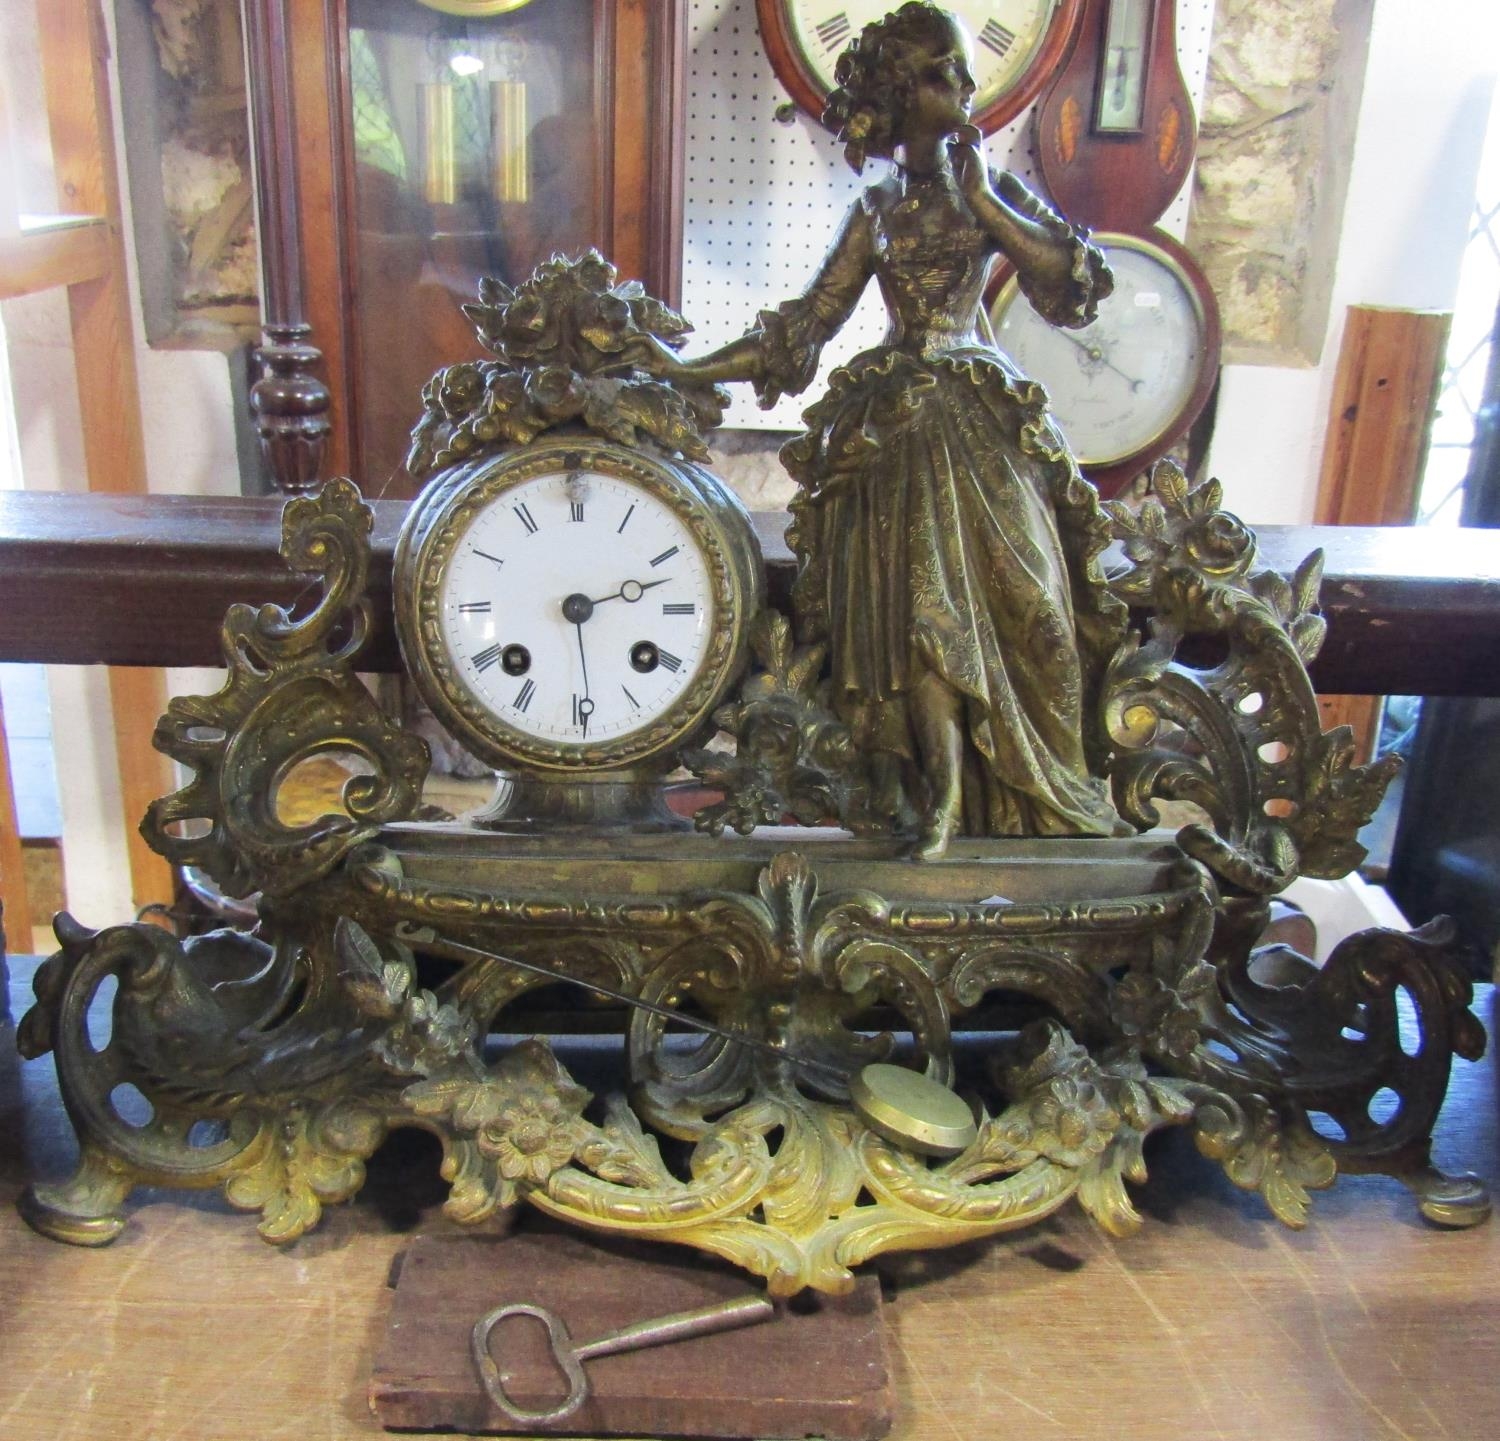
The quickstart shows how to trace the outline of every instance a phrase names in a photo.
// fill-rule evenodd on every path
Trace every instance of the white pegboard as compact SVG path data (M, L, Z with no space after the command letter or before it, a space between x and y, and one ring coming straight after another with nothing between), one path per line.
M775 112L788 98L773 73L759 36L754 0L691 0L686 159L683 313L697 327L688 353L701 353L736 338L752 324L756 313L804 290L859 190L879 176L883 162L870 161L862 178L852 174L834 138L799 110L791 124L775 121ZM761 411L746 387L737 387L725 424L741 428L797 430L802 409L822 391L829 370L879 342L885 330L885 312L873 284L843 331L825 347L818 378L803 396L786 398L770 411ZM1196 107L1200 102L1207 63L1214 0L1180 0L1178 10L1179 59ZM985 142L989 163L1012 170L1035 188L1030 108ZM1191 178L1160 224L1179 238L1185 227Z

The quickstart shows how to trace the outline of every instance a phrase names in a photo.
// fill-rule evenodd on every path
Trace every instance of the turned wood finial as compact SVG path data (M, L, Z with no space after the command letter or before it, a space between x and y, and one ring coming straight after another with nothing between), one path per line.
M315 372L322 359L321 352L307 340L312 330L306 323L266 324L264 344L255 352L264 372L250 391L250 403L262 449L277 489L290 495L315 490L321 482L322 461L330 428L330 391Z

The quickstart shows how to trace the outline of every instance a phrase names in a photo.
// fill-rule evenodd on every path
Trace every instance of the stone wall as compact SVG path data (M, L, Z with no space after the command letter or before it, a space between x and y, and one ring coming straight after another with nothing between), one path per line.
M1218 0L1202 116L1188 244L1212 283L1222 311L1226 362L1286 365L1316 364L1326 330L1339 234L1369 39L1370 0Z
M243 55L238 0L116 0L128 164L148 337L153 344L179 343L185 336L216 330L253 334L258 324L259 261L255 228Z

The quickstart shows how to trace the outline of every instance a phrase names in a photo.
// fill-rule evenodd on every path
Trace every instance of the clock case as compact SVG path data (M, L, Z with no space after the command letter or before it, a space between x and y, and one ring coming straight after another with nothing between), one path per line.
M1032 58L1012 86L975 112L971 122L988 136L1023 112L1055 75L1074 38L1084 0L1059 0ZM828 95L809 66L788 11L788 0L756 0L756 12L762 40L777 78L800 110L820 122Z
M710 728L713 708L746 665L750 626L764 599L764 574L758 542L748 516L733 493L707 469L681 456L657 454L583 434L539 439L521 450L470 461L434 478L414 502L397 544L393 580L396 624L405 665L424 700L465 749L503 774L500 790L483 823L498 826L540 828L561 825L627 829L677 829L691 825L662 802L662 778L678 765L678 752ZM617 738L582 744L550 743L509 726L477 702L455 673L440 632L441 598L446 569L468 525L481 510L514 486L536 476L579 469L617 476L653 496L684 524L706 562L714 605L715 627L692 682L664 715L647 727Z
M749 629L754 665L715 719L736 746L681 755L723 798L702 808L693 833L648 834L554 829L519 834L423 811L427 746L382 712L356 673L373 617L369 507L344 479L285 506L282 555L317 595L308 608L232 606L222 628L227 681L217 694L173 699L155 740L191 777L149 809L142 833L172 863L199 867L232 896L257 895L259 927L180 939L151 924L90 930L64 914L17 1039L28 1057L52 1052L81 1155L72 1178L30 1186L20 1204L34 1228L59 1240L98 1246L120 1235L135 1186L217 1187L275 1243L292 1242L364 1183L366 1162L395 1127L423 1127L441 1140L450 1220L480 1225L522 1201L584 1229L700 1247L763 1278L774 1294L849 1289L854 1267L883 1251L952 1245L1037 1223L1074 1199L1114 1235L1140 1225L1125 1184L1145 1177L1145 1137L1173 1125L1292 1227L1340 1171L1397 1175L1433 1221L1457 1227L1485 1219L1490 1199L1479 1181L1434 1170L1429 1141L1453 1061L1483 1050L1470 984L1442 926L1352 935L1321 965L1262 940L1273 897L1298 875L1343 876L1363 857L1357 838L1397 764L1356 765L1347 726L1324 734L1306 665L1322 642L1316 553L1287 578L1258 565L1254 535L1220 507L1220 489L1162 464L1142 509L1107 508L1121 551L1107 585L1139 620L1101 676L1093 711L1116 809L1142 832L1122 839L966 837L925 863L863 809L863 762L824 705L822 647L797 645L787 618L766 610ZM532 386L519 367L443 371L428 388L413 450L417 471L473 464L557 428L681 452L701 447L714 396L660 393L622 361L627 342L589 324L598 345L571 379ZM863 1122L841 1077L890 1056L971 1098L978 1136L959 1156L933 1159L897 1145ZM570 305L679 340L686 325L593 258L549 264ZM295 825L277 803L287 774L328 750L362 759L335 813ZM563 1038L583 1018L618 1030L617 1067L595 1098L570 1072ZM552 334L525 295L493 287L470 315L487 336ZM539 1026L523 1004L564 984L576 1004L564 1027ZM579 998L598 985L630 999L626 1015ZM718 1036L677 1031L668 1017L689 1012L715 1024ZM145 1120L120 1102L131 1087L150 1105Z

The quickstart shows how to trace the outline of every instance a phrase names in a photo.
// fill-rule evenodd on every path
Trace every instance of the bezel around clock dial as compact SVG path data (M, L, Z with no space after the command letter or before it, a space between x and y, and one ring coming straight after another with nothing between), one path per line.
M989 290L988 313L997 344L1025 375L1046 389L1054 418L1087 477L1107 495L1153 464L1185 435L1204 408L1217 380L1221 351L1221 320L1211 285L1189 252L1169 234L1155 229L1148 236L1102 231L1091 236L1116 271L1116 289L1100 303L1098 319L1076 331L1053 327L1034 312L1021 293L1013 265L1003 265ZM1088 424L1070 420L1084 404L1094 412Z
M1083 0L949 0L939 7L954 12L969 34L974 50L976 89L973 123L988 135L1010 121L1032 102L1063 61L1080 17ZM819 120L833 82L834 65L841 51L871 22L898 8L894 0L755 0L763 43L779 81L802 111Z
M561 436L457 468L431 484L413 505L396 551L395 617L405 665L436 716L477 758L504 771L562 776L671 768L678 748L696 738L745 663L749 623L761 604L763 567L747 514L723 484L699 466L589 437ZM586 724L578 725L578 667L571 647L611 636L608 654L596 650L591 687L623 668L615 631L629 620L643 633L635 639L656 645L666 603L695 609L671 615L671 624L693 638L673 670L659 660L646 672L622 672L641 694L622 701L613 692L629 688L615 677L606 704L624 708L624 726L595 699ZM639 497L641 519L664 530L663 550L684 545L684 599L662 603L651 595L652 563L626 548L643 529L619 544L620 565L599 561L599 542ZM491 563L497 567L493 606L472 598L462 605L454 587L461 579L465 598ZM576 593L599 607L575 627L562 616L562 601ZM558 505L565 486L599 535L573 530L572 505ZM572 687L573 710L558 712L559 684ZM612 594L627 582L645 591L628 600ZM523 710L517 703L529 677L536 682ZM629 664L652 659L628 647ZM511 565L510 598L500 578ZM646 718L631 725L632 702ZM536 695L549 710L533 709Z

